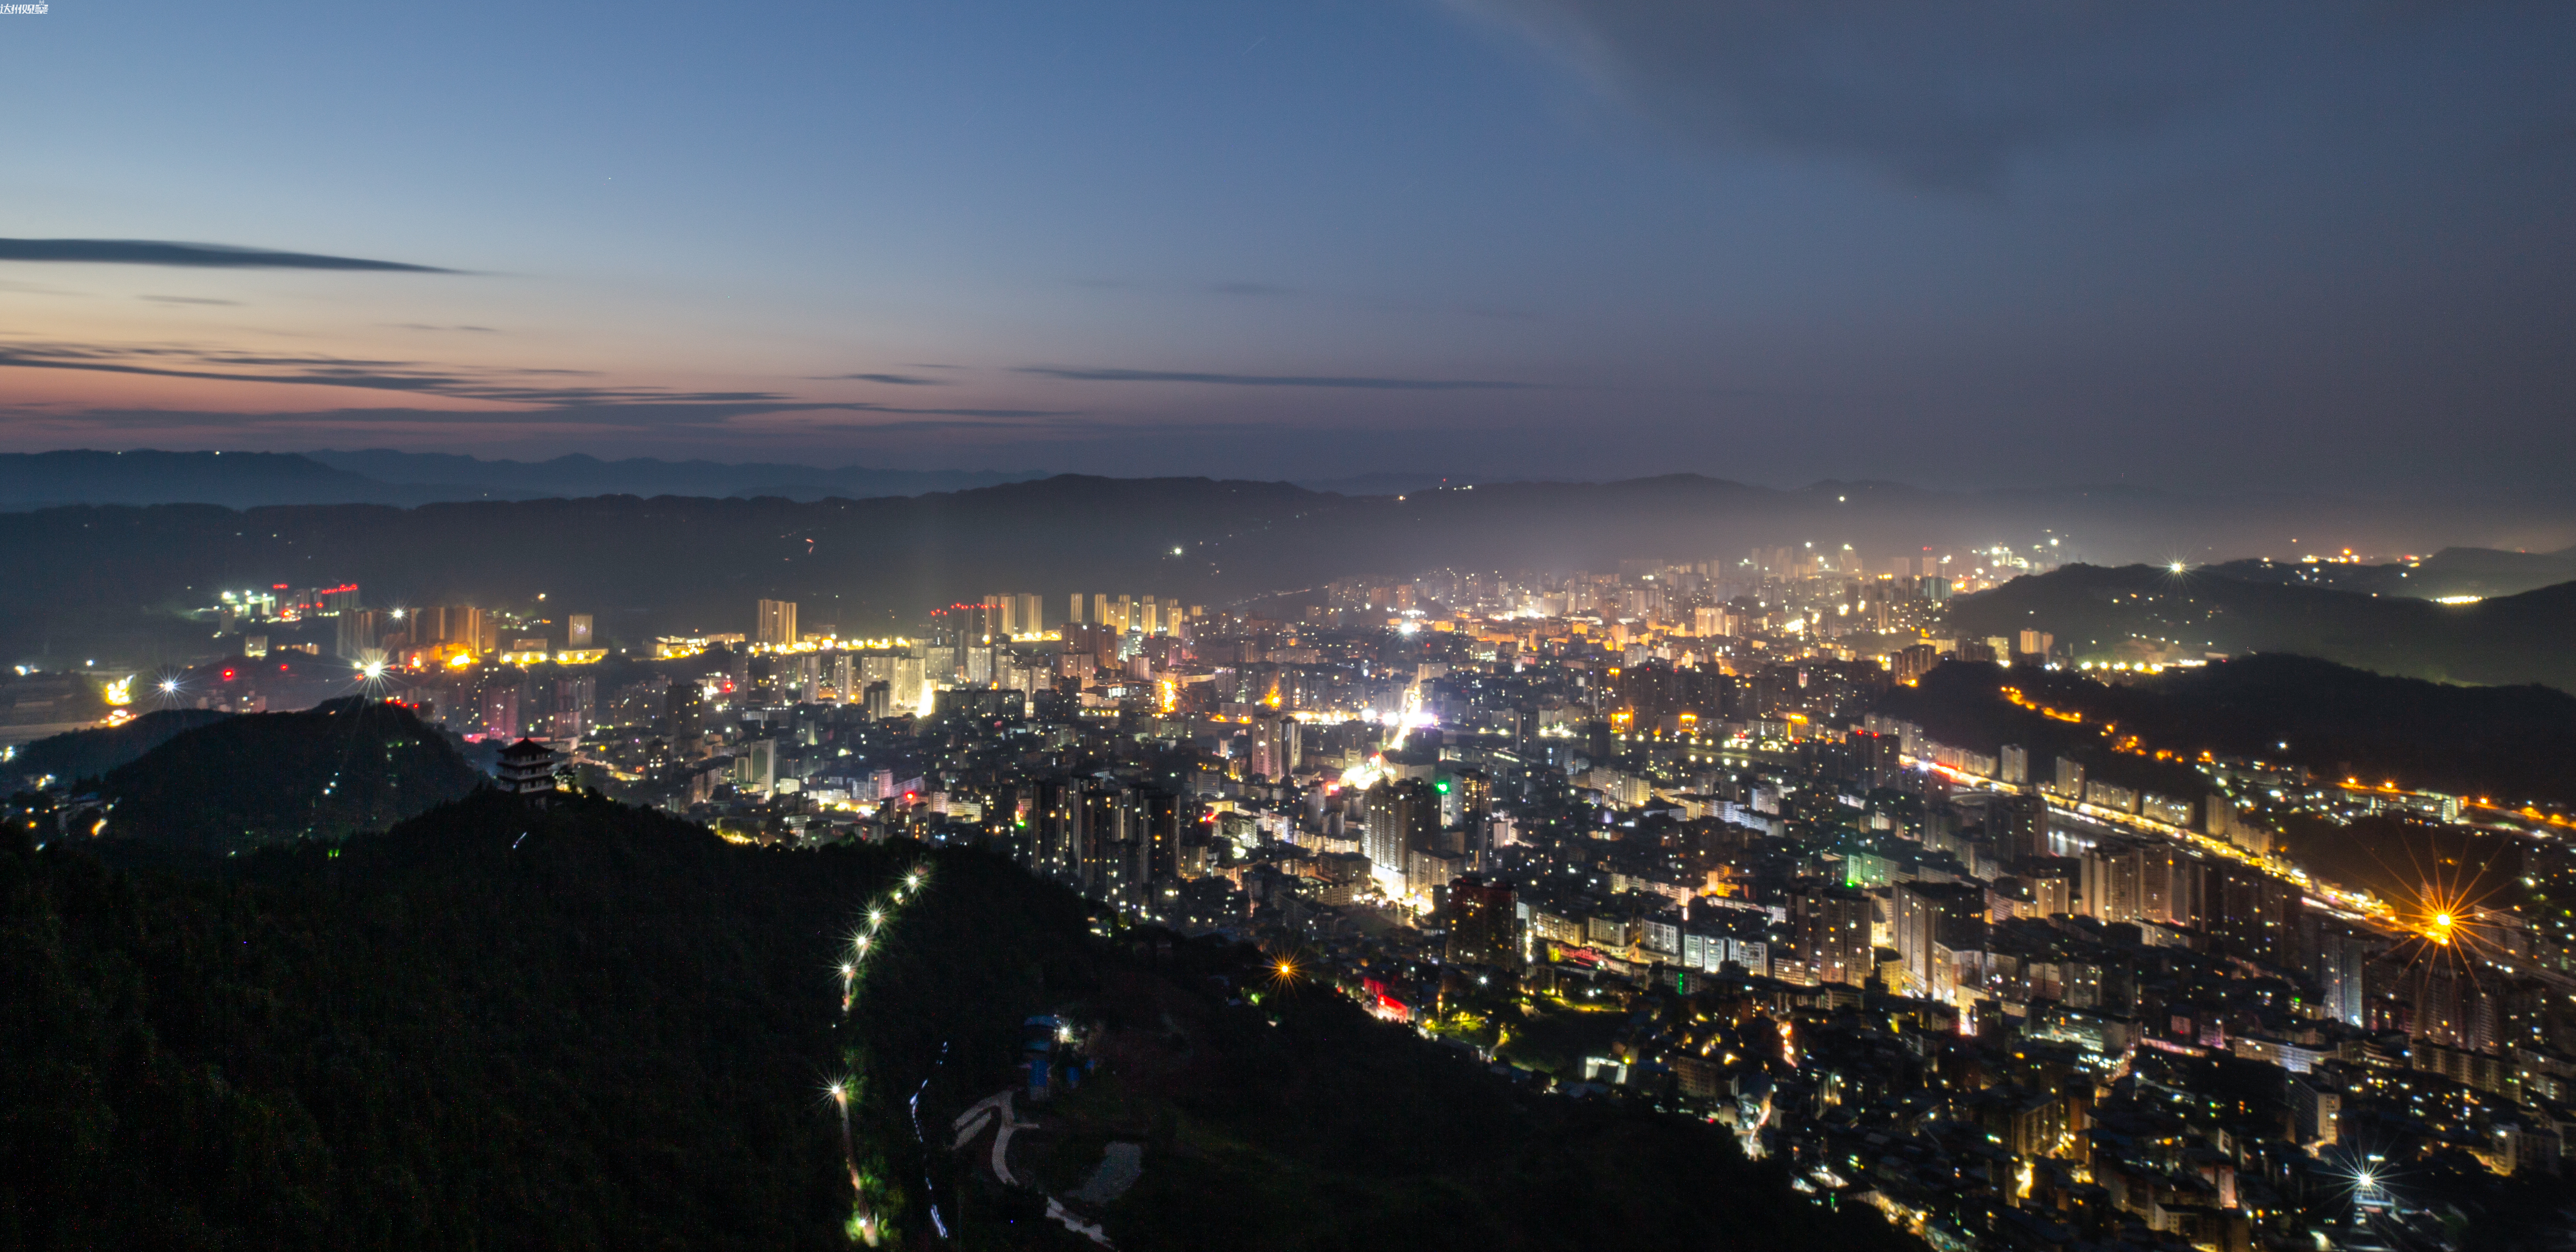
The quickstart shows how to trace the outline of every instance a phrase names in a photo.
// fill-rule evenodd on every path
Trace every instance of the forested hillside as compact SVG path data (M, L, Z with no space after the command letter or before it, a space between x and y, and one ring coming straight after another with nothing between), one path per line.
M443 730L422 723L410 710L395 704L348 697L306 711L230 717L183 732L107 773L100 783L101 796L113 802L104 836L197 850L229 852L271 843L308 839L330 841L386 827L472 792L486 780L462 758Z
M1082 1014L1106 1038L1152 1040L1102 1064L1087 1116L1106 1129L1142 1128L1144 1180L1105 1213L1121 1248L1677 1246L1771 1248L1824 1240L1864 1248L1891 1238L1872 1213L1834 1215L1790 1197L1777 1170L1744 1165L1710 1128L1641 1111L1523 1094L1315 986L1252 1006L1238 995L1259 954L1154 932L1096 934L1081 902L984 853L877 845L790 852L727 845L689 824L579 796L543 805L486 791L370 838L209 858L187 873L115 868L88 842L0 852L0 1245L19 1247L310 1248L847 1248L851 1190L825 1083L856 1079L858 1150L879 1196L889 1246L929 1246L934 1197L957 1247L1093 1246L1042 1220L1036 1196L976 1180L970 1162L916 1136L909 1098L932 1127L1009 1076L1022 1016L1038 1006ZM885 928L845 1025L835 965L868 903L915 869L928 884Z

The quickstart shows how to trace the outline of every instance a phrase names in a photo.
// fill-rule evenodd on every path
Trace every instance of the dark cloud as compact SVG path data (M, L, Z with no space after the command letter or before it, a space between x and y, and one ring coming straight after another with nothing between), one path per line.
M1498 389L1513 390L1534 389L1534 384L1504 381L1417 379L1373 377L1278 375L1254 375L1105 368L1023 367L1017 373L1077 381L1182 383L1250 387L1293 387L1380 390L1414 390L1433 391Z
M145 295L137 298L152 302L168 304L218 306L239 307L242 302L225 299L198 297L153 295Z
M535 410L471 411L393 407L273 412L107 408L65 409L59 406L0 406L0 431L17 418L135 431L180 428L269 429L360 428L422 423L446 427L561 425L599 429L601 438L620 428L636 431L718 429L739 418L795 413L887 414L909 421L822 424L894 430L1010 431L1038 427L1053 431L1061 420L1082 418L1075 410L969 409L920 409L858 403L823 403L784 399L718 402L683 400L649 403L577 403Z
M866 381L892 385L915 386L939 386L950 385L948 380L926 378L909 375L886 373L855 373L820 377L817 381Z
M2361 62L2390 49L2429 43L2422 28L2469 10L2510 11L2513 5L2428 6L2389 0L2178 0L2174 3L2126 4L2093 0L1447 0L1454 8L1516 28L1646 111L1698 137L1852 158L1914 184L1953 189L1991 189L2018 158L2153 129L2251 90L2293 90L2341 75L2359 79Z
M1236 296L1269 297L1287 296L1297 294L1294 289L1273 284L1251 281L1227 281L1209 285L1208 290L1215 294Z
M563 413L602 409L649 410L677 417L691 411L719 417L747 412L773 412L808 409L993 418L1057 416L1058 410L919 408L847 402L816 402L777 392L674 391L655 387L567 384L548 380L592 376L590 371L559 369L480 369L413 362L314 356L275 355L183 346L108 346L56 343L0 344L0 366L236 382L343 387L528 406Z
M946 408L910 407L865 403L809 404L801 407L861 412L996 419L1025 419L1070 417L1079 415L1081 410L1048 410L1001 408Z
M408 263L180 242L130 240L0 239L0 261L69 262L148 265L196 268L270 268L406 272L448 274L458 271Z

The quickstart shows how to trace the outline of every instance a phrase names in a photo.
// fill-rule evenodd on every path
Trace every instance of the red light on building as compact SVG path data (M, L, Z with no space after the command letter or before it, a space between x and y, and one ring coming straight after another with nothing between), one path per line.
M236 675L235 669L227 668L222 671L220 681L227 682L235 681Z

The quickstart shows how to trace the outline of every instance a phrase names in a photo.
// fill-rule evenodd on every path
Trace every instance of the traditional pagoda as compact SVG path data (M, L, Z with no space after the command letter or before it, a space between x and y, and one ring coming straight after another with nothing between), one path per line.
M520 794L551 792L556 789L554 770L563 757L549 747L532 739L522 738L499 752L498 773L502 790Z

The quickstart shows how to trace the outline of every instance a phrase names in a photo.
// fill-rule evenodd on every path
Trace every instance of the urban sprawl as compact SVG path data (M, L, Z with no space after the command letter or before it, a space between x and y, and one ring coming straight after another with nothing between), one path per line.
M2576 861L2544 811L2107 735L2086 751L1939 739L1884 698L1944 664L2090 670L2111 683L2213 658L2156 640L2079 648L2040 632L1967 639L1943 631L1944 602L2048 562L2049 546L1871 559L1810 547L1578 574L1433 572L1218 607L1157 594L999 594L930 611L906 637L848 638L784 600L758 600L748 630L612 642L574 605L368 607L356 586L229 593L204 615L238 644L220 664L109 679L111 704L261 711L355 691L405 703L481 748L514 787L580 786L703 821L729 841L774 845L905 838L988 846L1100 903L1105 917L1261 943L1287 975L1332 989L1504 1076L1576 1098L1639 1102L1710 1121L1755 1157L1782 1159L1817 1204L1869 1204L1938 1247L2277 1247L2332 1226L2346 1247L2440 1242L2447 1178L2556 1169L2576 1116ZM2388 900L2307 874L2274 846L2285 815L2476 824L2512 839L2526 891L2505 908L2465 900Z

